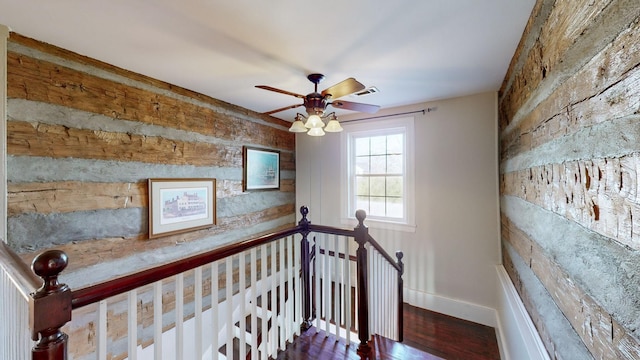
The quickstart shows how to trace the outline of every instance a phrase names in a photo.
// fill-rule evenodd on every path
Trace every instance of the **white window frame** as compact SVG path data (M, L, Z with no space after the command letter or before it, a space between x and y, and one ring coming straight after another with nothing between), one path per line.
M355 201L355 197L352 193L353 185L349 183L353 177L353 157L349 150L354 137L385 135L391 133L403 132L405 140L404 159L404 202L404 219L379 218L367 216L365 223L368 227L411 232L415 232L415 168L414 157L415 152L414 141L414 117L401 117L381 120L363 120L351 123L346 122L342 124L344 130L341 134L341 210L341 220L342 224L354 226L358 223L355 217L355 210L350 210L351 204Z

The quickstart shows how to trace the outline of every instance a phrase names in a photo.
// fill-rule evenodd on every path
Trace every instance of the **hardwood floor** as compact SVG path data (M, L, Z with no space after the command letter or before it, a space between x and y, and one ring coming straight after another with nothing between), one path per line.
M374 353L371 359L424 359L433 360L438 359L491 360L500 359L495 330L494 328L455 318L404 304L404 343L396 343L375 335L373 343ZM326 337L323 332L318 333L312 328L301 336L283 352L278 355L277 359L283 360L314 359L340 359L359 360L360 356L356 353L357 345L346 347L345 343L332 337Z
M495 328L441 314L404 304L404 344L447 359L495 360L500 358Z

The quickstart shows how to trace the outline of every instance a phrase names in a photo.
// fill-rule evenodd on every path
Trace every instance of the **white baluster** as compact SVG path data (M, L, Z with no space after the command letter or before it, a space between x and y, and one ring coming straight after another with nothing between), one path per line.
M233 314L233 270L232 266L233 256L226 257L226 271L225 275L226 279L226 306L225 313L227 314L225 324L226 328L226 355L227 359L233 359L233 331L234 327Z
M239 322L239 353L240 359L246 359L246 311L245 307L246 295L246 277L245 260L246 252L241 252L239 255L239 272L238 270L239 278L239 292L238 296L239 302L239 315L240 313Z
M271 348L270 354L274 357L277 355L278 339L278 320L277 297L277 246L275 242L271 242L271 279L272 277L271 288L271 322L272 326L270 330L270 334L272 335Z
M107 304L106 300L101 300L98 305L98 326L97 333L98 331L97 342L97 358L100 360L106 360L107 354Z
M286 240L287 260L287 288L288 298L286 304L287 315L286 328L286 340L293 342L293 337L295 320L295 316L293 312L293 305L295 301L296 297L294 293L294 289L293 285L294 281L294 275L293 271L295 262L293 258L294 236L290 236L285 239Z
M344 284L345 298L345 306L344 304L345 312L345 318L344 320L346 332L346 342L347 346L350 345L350 341L351 337L350 335L351 329L351 318L352 314L351 310L352 306L351 289L351 281L350 262L349 258L350 252L349 246L350 238L344 238L344 247L345 259L343 265Z
M325 336L329 336L330 332L331 310L332 310L331 303L331 261L329 253L329 246L328 235L323 234L323 240L325 251L324 259L325 271L323 277L325 296L324 295L325 301L324 307L325 311Z
M163 313L162 304L162 281L158 281L153 284L154 294L154 299L153 303L154 311L153 319L154 329L154 360L162 360L162 311Z
M202 339L202 296L203 292L202 287L203 278L202 273L202 267L197 267L194 272L194 292L195 310L194 308L195 316L195 323L194 328L195 332L194 337L195 345L194 354L197 359L201 359L203 350Z
M135 289L128 292L128 360L137 360L137 292Z
M295 289L299 289L295 295L294 294L296 301L294 307L295 311L294 330L294 336L300 336L300 329L302 314L301 281L300 275L301 273L301 250L299 244L295 239L295 237L292 237L292 244L293 242L292 250L294 254L294 264L293 277L294 281L293 284Z
M212 352L212 360L217 360L219 353L219 336L220 332L219 319L219 271L218 262L213 262L211 265L211 299L212 303L211 307L212 325L212 346L211 344Z
M341 283L339 275L340 268L340 260L338 242L338 236L333 234L333 247L334 255L332 268L333 270L332 282L334 291L333 292L333 300L334 304L333 311L333 317L335 325L335 334L336 338L340 338L340 327L341 323L340 318L340 305L341 303L340 286Z
M251 298L251 313L250 317L251 321L251 342L250 346L251 356L251 360L257 360L258 356L258 350L257 341L258 337L257 332L257 285L257 248L255 247L250 250L250 285L249 290L251 293L250 300Z
M261 348L262 348L261 355L261 359L266 360L269 355L269 343L270 339L268 331L268 294L267 290L269 285L268 280L267 262L268 258L267 253L267 245L261 245L261 287L262 291L261 296L261 329L262 339Z
M179 358L183 357L184 351L184 273L179 273L181 274L176 275L175 284L175 297L176 295L175 304L176 304L175 309L176 338L176 357Z
M286 330L285 328L286 320L285 293L286 284L285 283L285 277L286 273L285 266L285 251L284 247L285 243L285 239L281 239L277 241L279 248L279 297L280 315L279 317L280 321L278 322L279 326L279 349L285 350L286 344L286 338L285 334Z
M323 312L321 297L322 292L321 289L321 282L320 280L323 269L322 263L324 256L320 252L322 245L321 236L314 236L315 250L315 267L313 272L315 280L315 303L316 307L315 328L317 334L320 330L320 323Z

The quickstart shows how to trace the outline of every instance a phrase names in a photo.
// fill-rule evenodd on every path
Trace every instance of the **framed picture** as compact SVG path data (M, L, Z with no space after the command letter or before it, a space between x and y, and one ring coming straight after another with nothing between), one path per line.
M153 238L210 227L216 224L216 180L209 178L204 179L148 179L149 197L149 238Z
M280 189L280 152L276 151L249 147L245 146L243 150L243 191L251 190Z

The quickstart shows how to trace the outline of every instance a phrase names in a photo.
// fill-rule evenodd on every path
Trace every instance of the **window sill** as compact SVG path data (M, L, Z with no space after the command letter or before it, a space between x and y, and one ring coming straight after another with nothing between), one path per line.
M376 219L371 219L367 218L364 222L365 226L375 229L380 229L387 230L408 232L415 233L416 225L396 222L378 220ZM354 227L358 224L358 220L355 218L341 218L341 224L351 226L349 227Z

